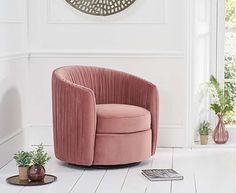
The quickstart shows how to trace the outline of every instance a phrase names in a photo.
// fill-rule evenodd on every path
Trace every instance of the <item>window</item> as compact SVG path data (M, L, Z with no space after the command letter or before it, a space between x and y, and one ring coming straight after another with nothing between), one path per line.
M225 31L224 52L224 88L225 94L232 96L236 101L236 14L235 12L236 0L225 0ZM232 125L236 125L236 113L232 113L226 117L225 118L226 124Z

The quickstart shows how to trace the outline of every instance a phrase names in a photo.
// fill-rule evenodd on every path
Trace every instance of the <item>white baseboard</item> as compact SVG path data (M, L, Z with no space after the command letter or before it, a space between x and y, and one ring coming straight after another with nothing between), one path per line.
M186 141L186 137L185 130L183 128L179 127L169 127L169 129L163 128L158 129L158 136L157 143L157 147L187 147Z
M19 130L19 131L15 133L7 138L4 139L4 142L2 139L0 146L0 168L1 168L5 165L11 160L12 160L14 153L22 149L24 149L24 137L23 130Z

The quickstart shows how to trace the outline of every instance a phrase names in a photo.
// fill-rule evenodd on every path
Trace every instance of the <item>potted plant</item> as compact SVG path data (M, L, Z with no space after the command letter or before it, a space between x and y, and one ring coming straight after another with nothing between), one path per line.
M17 166L18 164L19 175L19 179L22 180L28 180L28 174L27 174L29 167L30 164L32 159L32 152L20 151L17 153L15 153L13 159L15 159Z
M200 124L198 131L200 135L200 141L201 145L207 145L208 141L208 136L211 130L210 125L210 123L206 121L204 121L201 123Z
M218 144L222 144L226 143L229 137L228 131L225 128L224 120L224 116L230 113L234 112L234 98L226 93L224 93L224 89L219 87L221 86L213 75L211 75L210 79L211 80L207 83L211 101L210 106L210 107L215 113L218 117L218 122L216 127L213 133L213 140Z
M39 181L43 179L44 179L45 173L46 172L44 167L46 163L50 160L50 156L45 152L44 153L44 148L42 144L38 145L33 153L32 161L33 165L31 165L28 171L28 176L31 181Z

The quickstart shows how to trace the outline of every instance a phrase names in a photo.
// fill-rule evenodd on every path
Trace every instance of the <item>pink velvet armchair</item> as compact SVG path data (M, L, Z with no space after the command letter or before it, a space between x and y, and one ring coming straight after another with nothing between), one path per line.
M158 111L158 95L156 85L130 74L109 69L95 67L75 66L57 68L52 75L52 91L53 113L53 126L55 155L59 159L69 163L88 166L95 165L116 165L140 162L147 159L155 153L157 141Z

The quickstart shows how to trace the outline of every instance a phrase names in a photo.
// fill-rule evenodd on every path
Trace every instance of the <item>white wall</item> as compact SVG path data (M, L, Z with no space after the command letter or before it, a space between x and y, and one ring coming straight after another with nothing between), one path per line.
M182 51L185 49L186 41L186 0L179 0L175 1L167 0L145 0L147 1L137 0L131 7L116 15L115 19L111 16L105 17L105 20L103 17L89 16L78 11L71 7L63 0L30 0L30 49L33 51L56 51L54 50L66 51L103 50L139 50L144 51L149 50L170 51ZM149 10L141 5L143 5L148 4L156 9ZM148 13L152 10L154 16L150 17ZM132 15L136 15L135 20ZM161 15L158 11L161 10ZM142 12L145 11L144 15Z
M216 15L215 10L216 0L207 1L203 0L175 0L138 0L128 9L115 15L107 17L99 17L86 15L72 8L63 0L0 0L0 82L1 86L0 99L0 155L11 155L2 150L13 146L22 142L22 128L28 128L25 137L24 141L30 144L36 144L41 142L52 144L51 81L51 71L60 66L74 64L101 66L121 70L138 75L157 84L160 95L160 111L159 146L190 146L193 141L193 129L197 127L199 114L196 94L200 83L204 82L208 76L209 70L209 65L214 63L210 47L215 47L214 31L210 31L209 26L213 29L215 25L210 15ZM4 162L1 158L0 165Z
M133 6L117 15L110 17L100 18L83 14L75 10L71 7L63 0L31 0L29 6L29 36L30 62L30 132L42 133L43 138L32 139L32 143L36 143L42 140L48 144L52 144L51 92L51 83L50 79L52 70L62 65L79 64L101 66L121 70L138 75L157 84L160 94L160 116L159 145L164 146L186 146L189 133L188 122L188 111L189 89L188 38L189 0L179 0L175 1L167 0L137 0Z
M18 151L21 146L22 148L24 143L23 134L23 130L27 125L28 120L27 119L27 87L28 65L28 55L26 54L27 38L27 33L26 0L0 0L0 89L1 87L0 94L0 168L11 159L14 152Z

